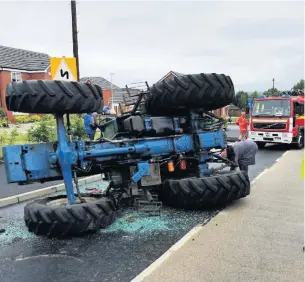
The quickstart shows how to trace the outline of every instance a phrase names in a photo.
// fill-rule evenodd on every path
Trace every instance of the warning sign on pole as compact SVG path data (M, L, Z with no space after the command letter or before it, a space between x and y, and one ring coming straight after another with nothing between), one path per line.
M60 80L73 81L77 81L77 77L76 58L74 57L54 57L50 59L51 67L51 74L52 80Z

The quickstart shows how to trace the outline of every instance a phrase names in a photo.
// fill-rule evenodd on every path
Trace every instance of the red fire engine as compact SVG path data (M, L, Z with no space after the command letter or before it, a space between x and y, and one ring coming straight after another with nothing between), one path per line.
M249 138L256 142L259 148L263 148L268 143L280 143L291 144L298 149L302 149L304 146L304 91L290 91L282 93L279 97L270 97L260 96L252 100L251 110L247 109L247 113L250 113L250 117L249 124L250 122Z

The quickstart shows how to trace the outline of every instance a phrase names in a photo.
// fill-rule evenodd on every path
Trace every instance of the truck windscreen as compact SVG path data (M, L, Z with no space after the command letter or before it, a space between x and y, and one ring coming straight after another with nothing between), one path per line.
M290 101L288 100L257 100L253 103L253 107L252 116L282 116L289 117L290 115Z

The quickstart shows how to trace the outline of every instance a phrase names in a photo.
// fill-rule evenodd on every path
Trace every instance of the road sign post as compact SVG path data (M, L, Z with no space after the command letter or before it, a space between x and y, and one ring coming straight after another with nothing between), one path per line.
M77 72L76 61L75 57L54 57L50 59L51 67L51 74L52 80L60 80L73 81L77 81Z

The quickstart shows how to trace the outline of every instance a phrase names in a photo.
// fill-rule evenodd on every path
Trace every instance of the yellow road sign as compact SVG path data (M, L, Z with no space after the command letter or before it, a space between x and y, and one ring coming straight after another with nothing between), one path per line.
M51 67L51 74L52 80L62 80L73 81L77 81L77 77L76 58L74 57L54 57L50 59Z

